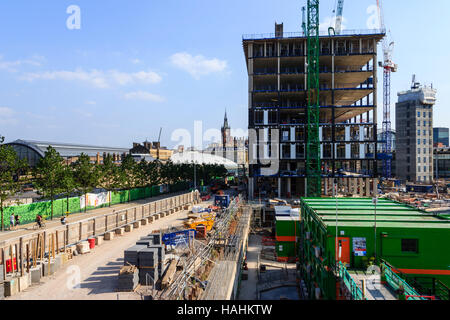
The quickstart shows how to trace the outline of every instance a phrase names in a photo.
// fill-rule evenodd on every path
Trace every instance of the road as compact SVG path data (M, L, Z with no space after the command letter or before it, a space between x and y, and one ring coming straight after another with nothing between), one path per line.
M53 275L41 279L41 284L33 286L15 296L9 297L5 300L118 300L141 300L140 294L134 293L120 293L116 291L118 273L123 263L123 254L124 250L134 245L139 238L157 230L171 226L175 227L181 225L183 220L187 218L188 211L183 210L172 215L159 219L152 223L135 230L122 236L117 236L111 241L105 241L101 246L97 247L87 254L77 256L72 259ZM79 286L74 288L75 283L79 283Z

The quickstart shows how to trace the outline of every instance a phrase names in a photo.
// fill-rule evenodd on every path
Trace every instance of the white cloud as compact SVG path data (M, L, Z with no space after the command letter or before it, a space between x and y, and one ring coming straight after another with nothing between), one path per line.
M218 58L208 59L201 55L193 56L191 54L184 52L174 54L170 58L173 65L187 72L193 76L197 80L203 75L207 75L213 73L222 72L226 70L227 66L227 61L223 60L216 59Z
M97 104L96 101L86 101L86 104L91 105L96 105Z
M41 66L45 58L41 56L34 56L28 59L23 59L11 61L7 61L3 60L3 56L0 55L0 70L6 70L10 72L17 72L17 68L21 66L26 65L38 67Z
M0 107L0 124L7 125L13 124L17 124L18 120L14 118L15 113L13 109L6 107Z
M136 58L134 59L129 60L132 62L130 63L136 64L140 64L141 62L141 60Z
M31 82L37 80L55 80L74 81L85 82L99 88L107 88L114 84L123 86L126 85L138 83L154 84L162 81L162 77L156 73L151 71L148 72L144 71L133 73L120 72L116 70L103 71L97 70L85 71L79 68L74 71L65 71L67 70L58 71L35 73L26 73L21 76L20 79Z
M131 92L124 95L124 98L128 100L140 100L156 102L163 102L165 101L164 97L162 97L158 95L142 91L138 91L136 92Z

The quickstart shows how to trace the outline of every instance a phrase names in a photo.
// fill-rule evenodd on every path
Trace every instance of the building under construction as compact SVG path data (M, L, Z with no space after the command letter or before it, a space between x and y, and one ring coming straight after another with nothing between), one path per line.
M283 33L283 24L275 24L275 34L243 35L243 44L249 79L249 161L250 165L249 196L273 196L286 197L303 196L307 194L307 177L311 176L308 170L308 143L311 149L311 136L309 132L308 99L310 86L308 79L309 70L308 39L304 32L292 33ZM338 180L340 191L350 193L368 196L377 188L377 60L377 45L385 35L385 31L376 30L356 31L344 31L338 34L318 33L318 83L319 137L316 147L320 156L317 167L318 175L317 194L331 194L334 177Z

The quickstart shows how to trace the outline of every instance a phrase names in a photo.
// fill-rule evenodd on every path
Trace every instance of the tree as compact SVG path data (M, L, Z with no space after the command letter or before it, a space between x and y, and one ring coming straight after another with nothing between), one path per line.
M77 185L78 191L85 196L85 213L87 210L87 193L91 192L95 188L97 187L99 179L99 171L95 165L90 162L90 158L87 154L82 153L74 165L74 179Z
M59 194L62 190L61 189L60 180L64 170L63 165L63 159L57 151L53 147L49 146L46 151L44 157L40 159L35 169L35 176L36 186L39 191L43 194L45 198L49 198L51 202L51 219L53 219L54 207L54 202L55 196Z
M65 165L63 168L59 177L59 184L62 192L66 197L66 212L69 213L69 199L70 195L77 189L76 181L75 183L73 168L69 165Z
M146 169L146 173L148 180L148 186L153 186L158 185L161 181L161 177L160 170L161 172L160 162L158 161L154 161L147 163Z
M0 200L1 222L1 230L4 231L4 204L7 198L15 195L19 191L20 187L18 172L23 164L19 159L13 147L2 144L4 141L4 137L0 136Z
M130 191L130 190L136 186L136 163L133 157L129 154L125 156L125 157L122 161L119 172L119 181L121 186L125 189ZM128 201L131 201L131 192L129 192L128 195Z
M99 186L100 186L109 192L111 192L116 189L120 186L120 180L118 175L119 171L117 166L114 162L112 156L108 154L103 160L102 164L98 165L99 171ZM112 193L109 198L109 208L111 205Z

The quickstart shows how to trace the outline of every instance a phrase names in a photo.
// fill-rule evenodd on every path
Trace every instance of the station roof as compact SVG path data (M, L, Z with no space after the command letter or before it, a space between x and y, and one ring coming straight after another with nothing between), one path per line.
M129 153L129 149L124 148L112 147L106 147L87 145L79 144L63 143L42 141L30 140L16 140L7 144L10 145L23 146L33 150L43 157L49 146L51 146L63 157L78 157L82 153L86 154L91 157L97 156L98 152L102 157L103 153L110 154L118 154Z
M385 199L378 199L378 205L373 204L372 198L336 198L301 198L302 204L313 211L327 227L336 225L336 213L337 212L338 227L372 227L376 220L377 226L381 227L412 228L433 228L450 229L450 221L417 209L404 204Z

